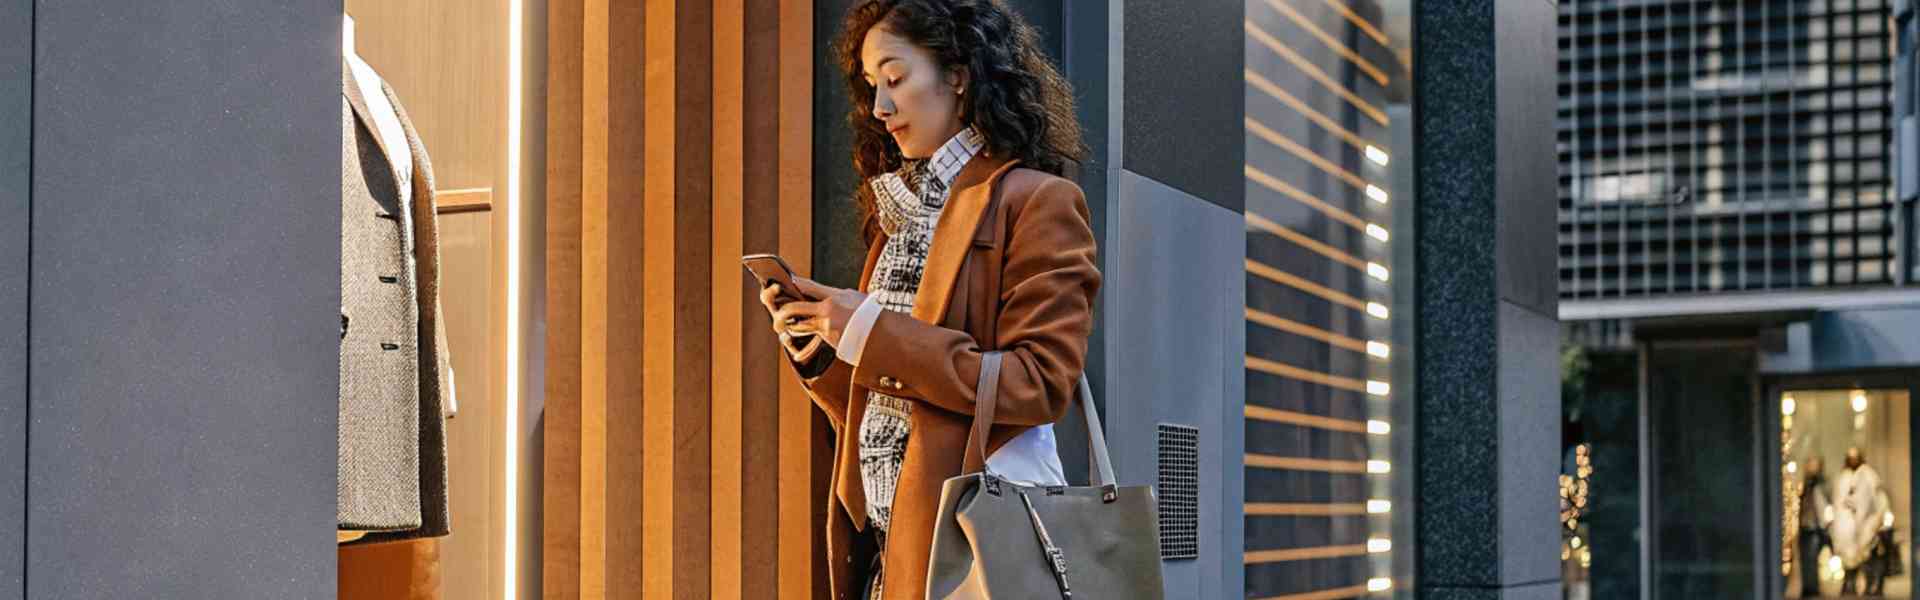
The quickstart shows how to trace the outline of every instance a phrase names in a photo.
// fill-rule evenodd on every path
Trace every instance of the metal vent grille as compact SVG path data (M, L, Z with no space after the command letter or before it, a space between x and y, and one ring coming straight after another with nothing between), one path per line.
M1199 474L1198 428L1164 423L1158 425L1158 470L1157 489L1160 548L1161 559L1194 559L1198 558Z

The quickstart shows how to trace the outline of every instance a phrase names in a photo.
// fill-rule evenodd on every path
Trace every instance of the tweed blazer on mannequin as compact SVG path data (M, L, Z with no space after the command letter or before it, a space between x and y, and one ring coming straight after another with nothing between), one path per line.
M372 114L349 65L343 64L343 139L340 392L338 444L338 529L371 532L351 543L369 543L446 535L449 531L447 514L445 425L442 410L446 402L448 363L439 297L436 213L433 175L427 151L392 88L383 83L380 91L391 103L403 127L412 157L411 198L405 198Z

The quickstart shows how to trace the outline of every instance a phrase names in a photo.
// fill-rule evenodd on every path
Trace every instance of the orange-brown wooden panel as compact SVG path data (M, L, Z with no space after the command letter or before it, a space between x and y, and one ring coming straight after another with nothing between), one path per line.
M803 271L810 267L810 175L811 13L774 0L647 1L567 0L549 12L549 236L549 268L549 317L574 319L560 328L549 322L549 344L577 354L549 356L550 389L546 435L548 501L562 500L573 513L557 518L548 504L546 598L723 598L810 597L826 583L816 531L824 506L824 426L789 374L738 256L751 252L779 251ZM556 376L582 386L569 398L554 397ZM555 418L572 401L577 422Z
M752 563L742 560L745 549L754 546L743 538L743 532L756 531L745 522L754 516L742 507L755 501L745 495L747 481L744 444L753 422L745 415L745 390L751 389L744 370L743 323L742 269L732 259L744 250L743 189L744 129L742 114L747 81L743 53L747 15L742 0L713 0L712 187L712 248L711 263L712 315L712 348L711 459L712 497L710 512L710 597L716 600L737 600L743 597L744 573Z
M542 491L542 596L549 600L581 599L580 511L581 495L580 402L581 216L581 133L584 128L581 84L584 5L579 1L557 0L548 3L546 198L546 356Z

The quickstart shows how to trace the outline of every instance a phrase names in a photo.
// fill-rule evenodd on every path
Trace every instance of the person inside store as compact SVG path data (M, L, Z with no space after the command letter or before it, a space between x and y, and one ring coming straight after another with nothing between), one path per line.
M854 137L851 163L863 183L853 193L861 218L858 232L866 244L866 264L856 289L837 288L796 276L794 291L770 284L761 296L778 338L814 404L826 414L838 433L826 544L833 598L917 599L923 595L942 482L983 466L965 451L985 352L1005 352L984 466L1009 479L1065 485L1051 425L1068 411L1084 365L1101 275L1096 266L1096 244L1083 191L1064 175L1088 155L1076 120L1072 87L1045 55L1035 28L999 0L869 0L849 9L831 46L852 100L848 121Z
M1829 526L1830 542L1834 552L1841 560L1844 572L1841 595L1854 595L1858 589L1868 596L1879 596L1883 591L1885 579L1898 568L1898 553L1892 539L1893 518L1879 474L1866 461L1861 449L1854 447L1847 449L1843 470L1834 482L1832 502L1835 515ZM1864 575L1865 585L1859 586Z
M1799 506L1796 568L1800 578L1801 598L1814 598L1819 596L1820 551L1828 545L1826 522L1829 494L1826 488L1823 460L1818 455L1807 459L1802 470L1803 476L1798 505Z

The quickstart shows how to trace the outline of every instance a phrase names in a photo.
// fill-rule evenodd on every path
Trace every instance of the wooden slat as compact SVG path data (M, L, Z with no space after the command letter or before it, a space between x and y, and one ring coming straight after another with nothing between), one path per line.
M1287 46L1274 36L1256 25L1250 19L1244 22L1245 33L1252 39L1260 43L1341 98L1365 115L1381 125L1388 125L1388 119L1384 112L1326 74L1322 69Z
M712 505L709 514L711 564L709 597L718 600L738 600L743 597L744 548L743 527L746 518L743 455L744 429L755 424L745 421L743 336L745 293L737 257L745 253L744 173L745 151L743 97L746 93L744 45L745 6L742 0L713 0L713 55L712 168L713 202L711 271L712 307L712 358L711 451Z
M1370 593L1366 584L1318 591L1267 597L1259 600L1337 600L1362 597Z
M1246 368L1266 373L1357 392L1366 392L1366 383L1357 379L1332 375L1297 367L1276 361L1252 356L1246 356Z
M1351 516L1367 514L1365 505L1352 503L1247 503L1244 507L1245 514L1251 516Z
M541 584L543 597L552 600L574 600L582 597L582 556L581 481L584 456L580 448L581 418L581 315L582 249L581 176L584 121L581 79L584 66L584 2L560 0L548 3L546 193L546 390L543 439Z
M1345 545L1343 546L1331 546L1255 551L1245 551L1244 559L1246 564L1256 564L1360 556L1367 555L1366 545Z
M1299 189L1249 164L1244 167L1245 176L1263 186L1290 197L1357 230L1364 231L1366 222L1350 213Z
M1367 268L1367 263L1337 248L1286 227L1250 211L1245 214L1246 224L1254 230L1269 233L1343 264L1364 272Z
M1286 457L1249 453L1244 456L1246 466L1288 470L1336 473L1366 473L1367 467L1365 461L1354 461L1293 457Z
M695 554L680 555L675 487L681 480L676 425L680 379L689 374L679 371L677 356L685 332L679 331L675 280L682 277L676 256L679 246L677 193L682 166L677 162L693 158L682 155L678 132L682 106L678 101L680 78L675 63L681 49L677 36L685 33L677 26L679 3L671 0L644 1L644 70L627 72L641 74L645 110L642 131L649 152L644 155L643 216L644 330L656 340L644 354L642 366L649 384L645 391L642 425L649 439L644 450L644 505L641 537L650 543L641 544L639 558L645 570L638 598L679 598L676 572L682 559L694 559ZM693 572L704 583L708 578L703 568ZM704 298L688 298L681 301L705 305Z
M1297 27L1319 40L1331 50L1344 59L1351 63L1379 85L1385 87L1388 83L1388 77L1383 71L1342 42L1327 33L1316 24L1293 7L1282 0L1266 0L1267 4L1295 23Z
M1364 422L1282 410L1248 404L1244 410L1246 418L1337 431L1359 433L1366 433L1368 427Z
M442 215L473 212L484 212L492 210L492 188L464 188L460 189L439 190L435 191L436 213Z
M1366 304L1357 298L1316 283L1249 258L1244 260L1247 271L1261 277L1320 297L1329 301L1361 311L1366 311Z
M1378 27L1355 12L1347 5L1346 0L1323 0L1326 5L1338 13L1350 23L1381 46L1386 47L1391 47L1389 39L1385 32Z
M778 509L777 596L783 598L824 598L828 596L823 534L826 521L825 503L833 444L830 430L789 369L776 366L778 386ZM777 250L796 269L813 274L812 239L813 174L814 3L771 0L754 0L754 15L777 15L773 68L778 71L775 125L778 152L777 193L779 224ZM766 36L749 36L763 41Z
M1365 179L1333 162L1301 144L1290 139L1250 116L1244 118L1244 123L1250 133L1282 149L1358 190L1364 191L1368 184Z
M582 90L582 222L581 329L582 425L581 430L582 498L580 519L581 539L581 598L604 599L615 586L608 578L619 571L609 569L609 537L622 538L620 530L609 531L608 501L618 502L627 497L626 488L609 489L609 481L623 483L625 478L611 477L609 471L620 465L609 465L608 442L609 420L619 416L610 413L609 350L610 288L616 284L609 281L610 218L608 137L610 128L595 125L609 122L608 0L585 0L582 39L583 60L580 83ZM615 551L613 556L623 556L624 548Z
M1305 118L1339 137L1357 150L1365 151L1366 146L1385 147L1365 139L1343 126L1337 121L1316 110L1261 74L1251 69L1244 69L1244 78L1251 87L1260 90L1291 108Z
M1273 314L1248 307L1244 309L1246 318L1250 321L1264 326L1324 342L1330 345L1362 353L1366 353L1366 342L1279 317Z

